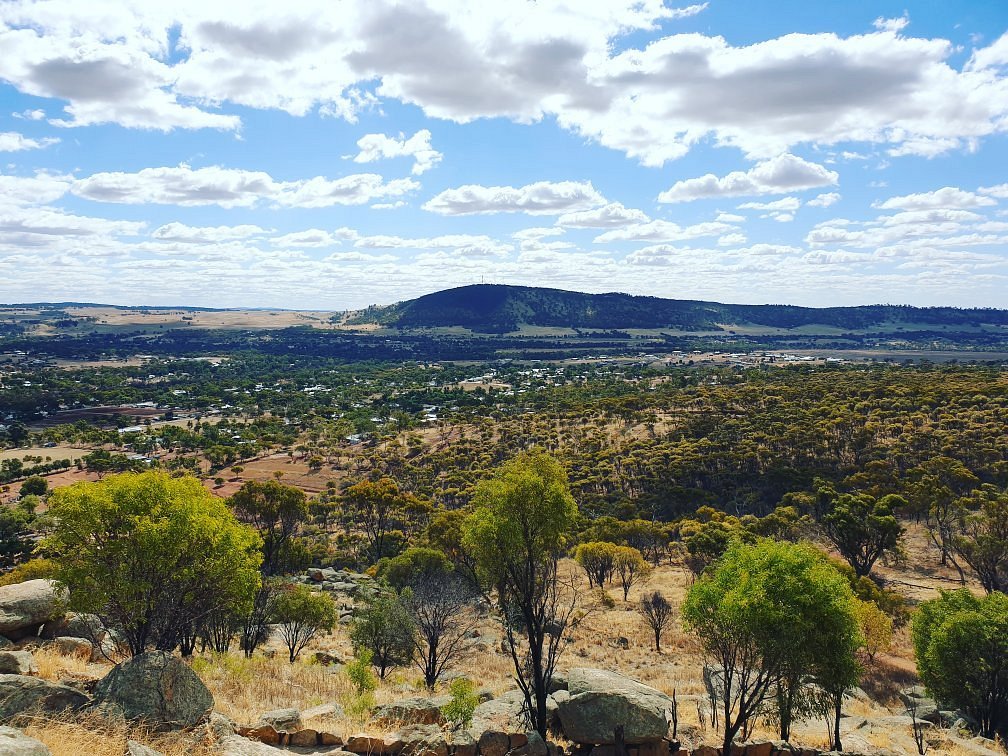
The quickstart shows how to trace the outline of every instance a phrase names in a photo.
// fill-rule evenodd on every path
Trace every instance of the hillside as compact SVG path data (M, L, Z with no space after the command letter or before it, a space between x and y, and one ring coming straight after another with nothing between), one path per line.
M478 284L440 291L386 307L373 307L361 312L350 321L358 324L373 323L392 327L409 328L462 326L478 332L497 333L513 331L522 325L598 329L642 329L713 330L732 325L748 325L781 328L794 328L813 325L852 329L861 329L912 323L940 327L953 326L971 328L983 325L1008 326L1008 310L980 309L962 309L947 307L924 308L890 305L871 305L851 307L812 308L786 305L743 305L691 300L679 300L614 293L590 294L553 289L490 284Z

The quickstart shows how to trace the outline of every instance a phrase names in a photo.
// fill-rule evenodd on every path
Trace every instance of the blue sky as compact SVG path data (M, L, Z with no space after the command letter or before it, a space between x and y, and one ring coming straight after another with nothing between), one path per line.
M5 0L0 6L0 301L62 301L320 309L356 308L479 281L751 303L1008 306L1008 4L1000 0L899 2L773 2L718 0L693 5L655 0L464 2L174 2L161 9L150 3Z

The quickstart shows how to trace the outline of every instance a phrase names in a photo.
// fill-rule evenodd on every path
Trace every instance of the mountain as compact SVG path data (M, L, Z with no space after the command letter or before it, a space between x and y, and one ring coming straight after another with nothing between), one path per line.
M854 330L903 324L941 328L951 326L973 328L983 325L1008 326L1008 310L937 307L922 308L896 305L814 308L785 305L742 305L693 300L666 299L617 293L590 294L545 288L489 284L479 284L444 290L385 307L372 307L357 314L350 322L358 324L371 323L400 328L416 328L462 326L478 332L497 333L516 331L521 325L594 329L638 329L715 330L732 326L755 326L789 328L816 325Z

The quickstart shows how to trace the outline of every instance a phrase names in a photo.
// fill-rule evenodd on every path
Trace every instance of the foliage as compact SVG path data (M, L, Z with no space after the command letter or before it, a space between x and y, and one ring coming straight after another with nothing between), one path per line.
M619 577L623 591L624 601L628 600L629 591L635 584L649 576L652 570L639 551L632 547L625 546L616 548L614 555L614 568Z
M263 557L262 570L265 575L273 575L294 566L292 557L297 552L292 548L292 540L301 524L307 519L308 509L306 497L303 491L296 487L283 484L276 480L268 480L263 482L251 481L244 483L238 491L228 499L228 504L240 519L253 525L259 532L263 542Z
M19 564L12 569L0 575L0 586L15 584L41 578L50 579L56 577L57 565L53 560L42 557L35 557Z
M308 586L296 584L291 585L280 591L274 602L273 611L275 621L280 625L279 630L289 651L289 661L293 663L304 648L319 632L330 631L335 627L338 617L335 603L329 595L312 591Z
M395 481L386 476L376 481L365 480L346 489L342 498L343 515L348 527L363 530L367 537L368 548L367 557L373 562L383 557L396 555L391 546L395 541L393 536L396 529L412 532L420 529L430 512L430 504L408 493L401 491Z
M22 497L29 495L43 496L48 492L48 481L43 477L35 475L28 478L22 483L18 494Z
M569 490L565 471L553 458L538 450L521 454L502 465L492 477L480 482L474 496L475 510L467 524L464 542L476 561L478 573L486 584L497 587L500 605L508 618L505 624L518 684L524 695L534 730L545 736L547 723L546 698L555 663L561 649L561 632L547 633L548 624L559 623L562 632L573 608L566 606L561 610L557 594L557 561L564 552L577 515L577 506ZM517 614L525 633L525 653L520 653L510 614Z
M944 705L960 708L978 723L982 734L987 737L1008 735L1008 596L997 591L979 599L964 588L951 592L943 592L939 598L922 603L912 622L912 635L919 674L932 695Z
M440 708L446 720L454 729L467 729L472 721L474 711L479 702L478 698L475 693L475 687L472 681L464 677L459 677L452 680L449 687L450 701Z
M0 508L0 569L10 569L24 562L32 552L34 543L31 537L30 524L31 517L23 508Z
M373 661L370 650L362 649L355 656L345 667L345 672L357 694L362 696L373 692L378 685L371 668Z
M44 547L58 565L56 578L70 589L69 606L76 611L97 614L103 622L121 633L131 653L137 654L151 647L170 651L195 635L198 624L212 612L225 608L248 609L260 584L259 572L261 540L253 530L237 522L222 500L213 496L194 477L173 478L158 472L116 474L96 483L83 482L55 491L49 499L54 528Z
M824 534L851 566L858 577L869 575L876 561L883 555L897 550L904 531L894 513L907 504L904 498L894 495L888 495L878 498L863 493L857 494L844 493L833 496L820 522Z
M411 547L394 557L385 557L378 562L375 574L397 589L401 589L417 581L425 582L443 579L452 572L453 567L447 556L439 550L423 547Z
M578 545L575 549L573 555L574 560L584 569L588 577L590 587L595 586L602 587L611 580L615 569L615 561L617 548L616 544L602 541L593 541Z
M724 724L724 746L727 752L737 732L747 729L753 717L759 713L782 680L795 695L814 679L823 687L836 688L852 686L854 642L859 641L849 585L820 552L810 545L762 541L754 545L732 544L715 567L703 574L691 587L682 608L684 624L700 640L710 660L720 666L722 677L718 684L712 686L712 697L718 697ZM792 716L803 714L796 695L779 707L782 735L787 737Z
M986 592L1003 591L1008 587L1008 491L998 491L995 487L988 485L974 492L972 496L960 500L959 505L963 513L958 532L951 537L951 549L973 570Z
M873 662L877 652L888 650L892 643L894 622L892 618L882 610L872 601L863 601L855 597L853 601L853 607L863 639L863 648L869 660Z
M403 593L402 598L416 631L413 637L413 659L423 674L426 687L432 691L443 672L465 650L465 640L476 624L473 608L474 593L471 586L459 575L427 573L417 576Z
M380 678L384 679L389 668L407 663L412 657L416 632L412 617L400 597L394 593L383 593L372 598L354 618L350 628L350 638L356 653L367 651L374 665L378 669Z

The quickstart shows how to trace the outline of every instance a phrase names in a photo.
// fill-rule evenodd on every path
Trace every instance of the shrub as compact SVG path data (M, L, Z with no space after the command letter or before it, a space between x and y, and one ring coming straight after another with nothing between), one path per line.
M377 686L377 682L371 668L373 662L372 653L366 649L361 649L354 658L345 667L346 674L358 695L373 692Z
M454 728L465 729L471 724L474 711L479 701L474 691L474 685L469 679L461 677L452 680L449 689L451 700L440 709L447 720Z
M413 652L416 629L407 609L397 595L378 595L366 605L355 617L350 629L350 638L354 648L358 653L365 650L370 653L374 666L378 668L380 676L383 680L389 667L402 665L410 660Z

